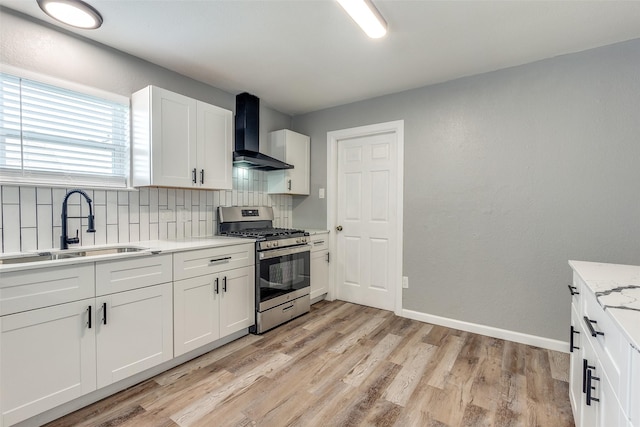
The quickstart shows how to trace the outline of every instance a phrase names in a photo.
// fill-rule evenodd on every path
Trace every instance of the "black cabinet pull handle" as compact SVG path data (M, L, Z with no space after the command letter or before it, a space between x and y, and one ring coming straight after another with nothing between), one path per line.
M595 398L592 396L592 392L596 388L592 385L592 381L598 381L601 379L598 377L593 376L592 371L591 369L588 369L587 374L587 382L586 403L589 407L590 406L592 401L599 402L599 398Z
M107 325L107 304L105 301L103 304L102 310L103 308L103 325Z
M223 279L223 291L226 292L227 292L227 279L226 275Z
M574 345L574 334L578 334L579 336L580 332L576 330L575 329L572 324L571 326L570 343L570 352L573 352L574 348L575 350L579 350L581 348Z
M200 183L203 184L204 184L204 169L201 169L200 176Z
M92 327L92 307L93 306L89 305L86 311L87 311L88 315L88 319L87 323L88 329L91 329Z
M215 294L219 294L219 278L216 278L215 281L215 287L214 285Z
M209 265L212 265L218 263L225 262L223 263L227 263L233 258L230 256L226 257L216 259L212 259L209 261Z
M587 317L589 316L584 316L584 320L590 333L592 337L597 337L597 335L601 335L604 336L604 332L594 330L593 324L597 324L597 321L592 320Z
M331 253L327 252L327 260L326 258L327 263L330 263L330 254Z
M292 185L291 179L290 178L288 181L288 189L290 192Z
M570 289L570 293L573 297L574 295L578 295L581 294L577 291L577 287L570 285L568 285L569 291Z
M587 393L587 371L590 371L590 369L595 369L595 366L593 366L589 365L587 360L583 358L583 374L582 389L583 393Z
M194 184L197 183L197 171L195 167L192 171L192 181Z

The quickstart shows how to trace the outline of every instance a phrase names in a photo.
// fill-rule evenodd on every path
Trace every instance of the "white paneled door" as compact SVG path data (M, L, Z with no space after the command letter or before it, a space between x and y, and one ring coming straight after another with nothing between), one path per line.
M395 310L398 275L398 207L396 203L396 193L403 190L399 187L397 164L398 148L398 135L395 131L341 139L337 141L337 205L336 209L337 291L337 299L388 310Z

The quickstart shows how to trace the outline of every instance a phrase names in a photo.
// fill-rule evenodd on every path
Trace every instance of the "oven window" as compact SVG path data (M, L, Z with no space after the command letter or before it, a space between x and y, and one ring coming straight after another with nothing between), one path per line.
M310 255L308 251L300 253L262 260L259 261L260 275L259 279L260 287L260 300L261 302L310 286L309 273Z

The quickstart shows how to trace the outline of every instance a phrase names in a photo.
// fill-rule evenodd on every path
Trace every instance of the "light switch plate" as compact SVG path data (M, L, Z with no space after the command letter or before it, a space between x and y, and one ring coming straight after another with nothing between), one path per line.
M402 287L404 288L408 288L409 286L409 281L407 276L403 276L402 281Z
M325 197L325 188L320 188L319 191L319 197L320 199L324 199Z

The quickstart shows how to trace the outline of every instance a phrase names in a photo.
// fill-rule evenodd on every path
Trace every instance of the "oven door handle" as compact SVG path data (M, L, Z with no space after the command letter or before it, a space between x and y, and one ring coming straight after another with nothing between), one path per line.
M306 252L310 252L310 245L306 244L297 246L278 249L273 249L259 252L259 259L262 260L283 256L299 253Z

